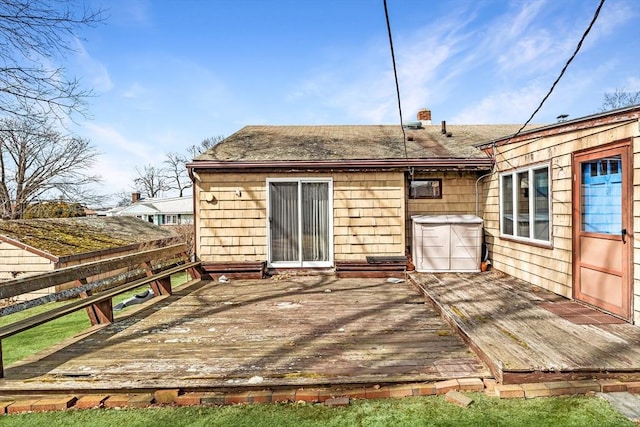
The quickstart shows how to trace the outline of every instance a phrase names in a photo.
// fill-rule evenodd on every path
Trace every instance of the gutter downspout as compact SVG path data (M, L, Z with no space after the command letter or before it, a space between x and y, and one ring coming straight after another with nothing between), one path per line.
M196 198L196 180L200 181L199 180L199 175L191 168L187 168L188 174L191 179L192 183L192 192L193 196L192 198L193 220L193 235L192 250L193 252L191 257L193 262L200 259L197 255L197 251L198 245L196 244L197 238L196 239L197 223Z
M481 264L481 271L485 271L482 266L484 263L489 263L488 258L489 254L487 245L486 244L484 231L484 227L483 225L482 234L482 238L481 261L483 264ZM475 214L478 218L478 185L479 181L491 175L494 172L490 172L481 176L476 180L475 185Z
M493 172L491 172L481 176L476 180L475 185L475 215L478 216L478 209L479 211L478 204L478 185L479 181L486 177L490 176Z

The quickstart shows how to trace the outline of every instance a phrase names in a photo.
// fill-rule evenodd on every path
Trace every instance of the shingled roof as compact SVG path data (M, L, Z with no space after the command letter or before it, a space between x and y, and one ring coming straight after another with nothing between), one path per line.
M203 161L228 162L316 161L373 160L404 159L486 159L486 154L473 146L482 142L515 133L519 129L519 125L447 125L444 135L441 125L426 125L419 129L405 129L406 137L406 152L401 128L397 125L329 125L325 126L247 126L228 137L211 149L194 159L194 163Z
M13 244L38 251L58 258L111 249L167 239L173 239L177 237L173 232L133 217L81 217L79 218L56 218L0 221L0 240Z

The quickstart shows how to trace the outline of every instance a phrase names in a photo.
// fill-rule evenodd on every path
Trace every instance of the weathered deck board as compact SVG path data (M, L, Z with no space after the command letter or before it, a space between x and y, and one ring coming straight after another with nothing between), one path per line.
M337 279L332 276L293 277L276 280L239 280L224 284L209 282L182 290L136 314L84 336L60 349L27 359L6 369L6 378L0 381L0 391L19 390L90 390L178 388L187 389L216 389L228 387L273 387L434 381L453 378L490 376L488 369L445 322L420 293L407 283L394 284L382 279Z
M602 377L640 378L640 327L628 324L575 324L554 314L542 307L541 303L561 299L555 295L500 273L431 275L414 273L414 280L466 337L467 341L478 351L492 369L495 376L505 382Z

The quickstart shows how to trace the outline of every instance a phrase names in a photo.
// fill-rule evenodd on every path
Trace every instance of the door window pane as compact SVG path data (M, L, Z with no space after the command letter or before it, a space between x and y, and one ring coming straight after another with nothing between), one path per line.
M325 261L329 260L329 252L328 229L329 225L328 208L328 183L302 183L302 243L303 261Z
M270 185L270 213L271 253L272 261L276 262L295 261L299 260L298 205L298 182L272 182Z
M587 232L610 234L620 234L622 229L622 166L621 155L581 163L581 230Z

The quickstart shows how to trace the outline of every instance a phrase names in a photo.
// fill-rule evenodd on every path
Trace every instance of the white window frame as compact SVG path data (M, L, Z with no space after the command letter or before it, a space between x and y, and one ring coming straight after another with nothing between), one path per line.
M164 224L169 225L176 225L179 223L178 220L178 215L176 214L165 214L164 217Z
M302 177L293 177L289 178L266 178L267 219L266 223L267 251L268 266L275 268L297 268L295 267L310 268L317 267L321 268L333 266L334 255L333 216L333 178L312 177L308 178ZM298 184L298 201L302 200L301 195L302 187L302 183L328 183L328 223L329 255L327 261L314 261L278 262L271 262L272 258L271 235L271 225L269 221L269 216L271 211L270 200L270 182L294 182ZM298 213L299 229L301 228L302 214L302 204L298 202ZM302 257L302 239L300 239L300 245L299 249L300 257Z
M552 215L552 195L551 168L550 163L544 163L517 169L499 174L499 185L500 237L503 238L550 246L553 238ZM528 191L532 191L532 184L535 183L534 176L534 172L538 171L546 168L547 174L547 184L548 240L540 239L535 238L535 223L532 219L532 213L535 220L535 197L528 197L528 218L522 218L518 216L518 204L520 187L518 183L518 176L525 172L527 173L528 185ZM503 187L503 178L506 176L511 176L512 184L512 207L511 212L504 212L505 189ZM511 216L513 234L509 234L505 232L506 216ZM520 223L528 224L528 236L520 235ZM512 220L515 218L519 219L516 221Z

